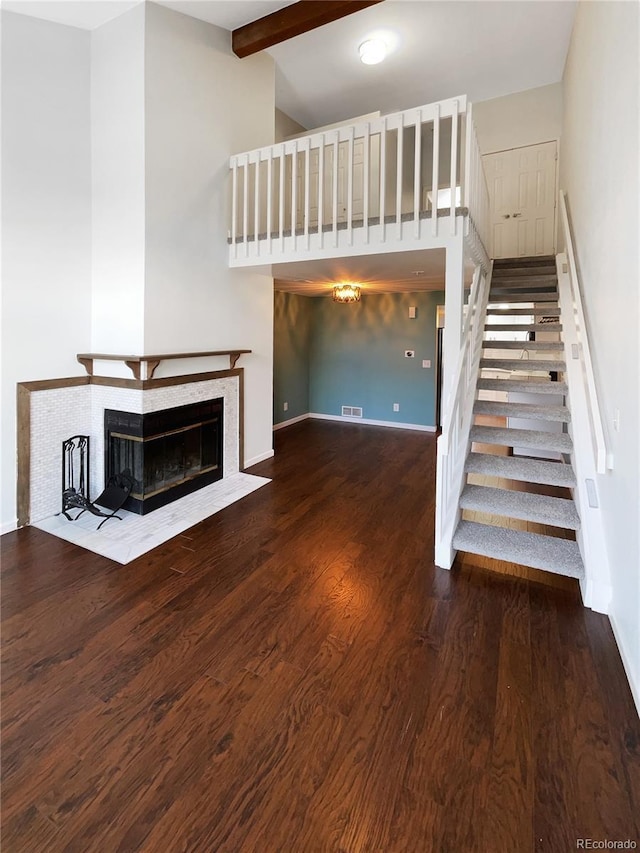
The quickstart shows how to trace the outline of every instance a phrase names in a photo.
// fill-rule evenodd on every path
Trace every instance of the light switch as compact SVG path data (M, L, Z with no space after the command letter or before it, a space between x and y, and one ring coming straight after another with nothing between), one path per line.
M422 359L422 367L425 368L431 368L431 360L424 359L423 361Z
M411 319L415 319L417 315L416 312L416 306L410 306L409 309L409 318Z

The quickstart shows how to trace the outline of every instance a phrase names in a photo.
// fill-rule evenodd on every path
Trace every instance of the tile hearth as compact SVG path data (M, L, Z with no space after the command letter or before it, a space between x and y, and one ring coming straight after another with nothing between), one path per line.
M39 529L124 565L269 483L270 479L243 473L236 473L143 516L124 511L117 512L123 519L106 521L99 533L96 529L101 519L86 512L78 521L70 522L61 514L51 516L33 524Z

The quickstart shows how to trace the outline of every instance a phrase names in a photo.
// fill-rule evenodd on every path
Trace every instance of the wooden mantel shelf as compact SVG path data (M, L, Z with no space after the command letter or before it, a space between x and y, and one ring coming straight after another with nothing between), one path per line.
M141 379L141 367L144 362L147 366L147 379L151 379L157 367L161 361L166 360L209 357L229 355L230 359L230 369L234 368L240 356L252 352L248 348L223 351L207 351L184 353L169 353L137 356L132 355L90 353L77 354L77 359L85 368L89 376L93 375L94 360L123 361L132 371L135 379Z

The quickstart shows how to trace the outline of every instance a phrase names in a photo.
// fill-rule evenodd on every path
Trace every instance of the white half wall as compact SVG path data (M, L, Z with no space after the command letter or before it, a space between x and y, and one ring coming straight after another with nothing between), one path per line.
M264 454L272 449L273 298L273 278L250 270L228 269L229 155L274 142L275 89L273 60L265 52L240 61L231 51L229 32L157 5L146 4L145 100L146 244L144 352L225 350L231 348L252 349L252 354L243 356L239 365L245 368L245 455L248 460ZM186 372L185 362L162 363L156 376ZM220 364L189 362L188 370L226 368L229 359Z
M639 7L637 3L579 2L563 81L565 110L561 152L561 187L567 191L599 397L607 437L614 459L614 470L598 479L598 489L605 520L613 593L610 617L640 712L640 554L638 529L640 525L639 384L640 351L638 344L639 321L638 202L640 195L638 164L639 139L638 126L639 85L638 44Z
M562 130L563 91L561 82L472 104L480 149L483 154L550 141L560 137Z
M90 348L91 310L91 168L90 135L90 34L84 31L4 11L2 15L2 211L3 232L2 275L2 469L1 516L3 533L16 524L16 382L84 374L74 355Z

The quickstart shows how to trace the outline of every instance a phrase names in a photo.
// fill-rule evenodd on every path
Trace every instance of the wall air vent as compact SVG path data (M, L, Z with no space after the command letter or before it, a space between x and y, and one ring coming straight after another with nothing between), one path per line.
M342 416L362 418L363 414L362 407L342 406L341 412Z

